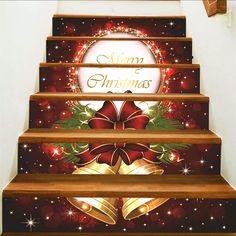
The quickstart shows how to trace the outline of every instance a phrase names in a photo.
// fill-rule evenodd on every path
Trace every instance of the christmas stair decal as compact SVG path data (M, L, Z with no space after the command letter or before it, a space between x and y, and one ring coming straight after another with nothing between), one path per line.
M39 82L40 92L30 96L29 129L19 138L18 151L18 174L3 192L3 235L25 235L20 233L27 233L39 235L54 231L56 235L71 235L67 233L112 233L132 233L136 235L144 233L172 233L208 235L203 233L218 233L231 236L236 230L236 193L220 175L221 139L208 129L209 97L200 94L200 66L192 63L192 39L186 37L186 23L184 17L121 17L56 15L53 19L53 36L47 39L47 62L40 64Z

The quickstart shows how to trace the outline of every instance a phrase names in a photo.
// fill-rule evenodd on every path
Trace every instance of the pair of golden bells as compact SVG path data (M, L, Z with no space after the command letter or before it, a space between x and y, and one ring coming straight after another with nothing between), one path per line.
M130 165L127 165L120 159L115 166L110 166L106 164L100 164L95 161L83 167L79 168L72 173L75 174L109 174L138 175L147 175L152 174L159 175L163 174L164 170L159 167L158 165L149 163L142 159L137 160ZM110 224L116 224L117 220L118 211L116 205L118 199L112 198L88 198L72 197L67 200L77 208L91 216L105 223ZM125 220L130 220L138 217L145 214L154 209L158 207L164 203L169 199L166 198L123 198L122 214Z

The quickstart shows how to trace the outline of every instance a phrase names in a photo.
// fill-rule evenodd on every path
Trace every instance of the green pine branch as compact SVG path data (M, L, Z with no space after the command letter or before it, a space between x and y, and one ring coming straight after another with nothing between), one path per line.
M63 161L67 163L71 163L75 164L79 162L80 158L79 160L78 154L82 152L88 148L88 144L78 143L57 143L53 145L56 145L59 149L60 147L63 151L64 152Z
M161 156L157 157L160 162L164 164L169 164L174 162L175 161L172 157L172 152L175 151L179 151L177 150L183 151L181 150L186 150L191 147L191 144L172 143L171 143L169 144L152 144L151 143L150 148L161 154L159 155Z
M72 117L60 120L59 120L55 123L58 124L63 128L68 129L89 129L88 122L90 118L94 117L96 111L92 109L87 106L82 105L79 103L74 103L70 109L71 114L72 112Z
M150 119L150 120L147 126L146 125L146 129L165 130L174 130L183 129L183 125L178 121L172 119L166 118L164 116L168 111L168 107L160 105L156 105L149 108L148 115Z

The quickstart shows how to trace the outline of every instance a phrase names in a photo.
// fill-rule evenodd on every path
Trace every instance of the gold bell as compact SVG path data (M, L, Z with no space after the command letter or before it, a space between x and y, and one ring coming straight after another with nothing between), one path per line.
M158 207L164 203L169 199L165 198L123 198L123 202L122 213L125 220L130 220L138 217L145 214L154 209ZM134 162L130 165L127 165L123 162L122 162L119 170L119 174L138 175L144 175L155 174L159 175L163 174L164 170L159 167L158 165L149 163L143 159L139 159Z
M117 212L116 203L117 199L115 198L91 198L69 197L71 198L67 198L70 203L77 208L91 216L99 220L108 224L116 224L117 220ZM71 174L116 174L120 166L121 162L119 160L115 166L110 166L106 164L100 164L95 161L83 167L77 169Z

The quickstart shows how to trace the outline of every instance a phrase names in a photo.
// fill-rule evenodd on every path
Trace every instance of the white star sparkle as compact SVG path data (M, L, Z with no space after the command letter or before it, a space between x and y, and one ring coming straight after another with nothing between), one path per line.
M29 228L30 232L32 232L32 229L37 226L35 225L40 223L35 221L37 220L31 217L33 216L30 214L30 218L28 219L29 218L24 219L27 221L21 223L26 224L26 228L30 227Z
M187 167L186 163L183 169L182 167L181 173L182 171L182 174L186 175L190 174L191 170L190 171L190 167Z

